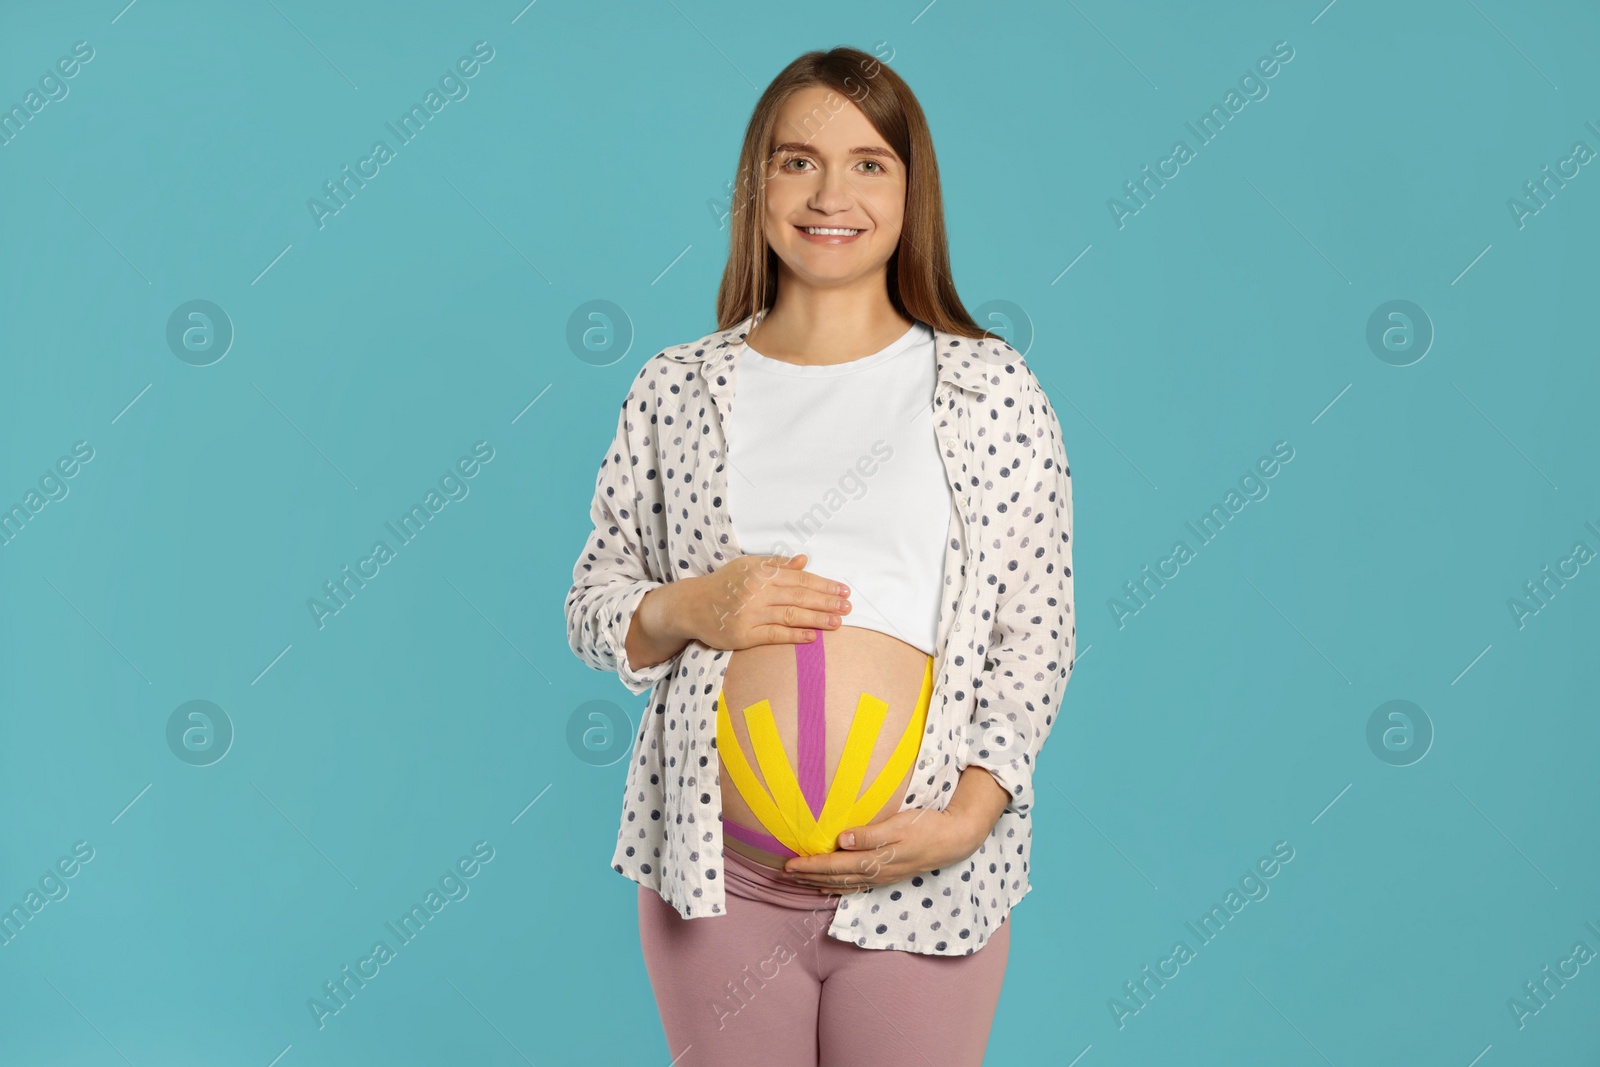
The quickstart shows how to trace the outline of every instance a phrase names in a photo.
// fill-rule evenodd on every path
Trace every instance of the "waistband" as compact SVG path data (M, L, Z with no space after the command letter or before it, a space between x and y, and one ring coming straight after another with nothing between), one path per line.
M725 891L731 895L796 910L832 912L837 909L840 899L838 895L783 881L772 868L767 867L733 850L723 848Z

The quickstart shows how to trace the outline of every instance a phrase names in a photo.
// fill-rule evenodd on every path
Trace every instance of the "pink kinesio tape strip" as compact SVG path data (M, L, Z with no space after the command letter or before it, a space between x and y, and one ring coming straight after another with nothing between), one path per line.
M725 835L749 846L784 856L798 856L799 854L770 835L735 822L724 816L722 822Z
M797 739L798 777L802 793L814 817L820 817L826 800L826 683L825 654L822 631L817 631L815 641L796 643L798 720Z

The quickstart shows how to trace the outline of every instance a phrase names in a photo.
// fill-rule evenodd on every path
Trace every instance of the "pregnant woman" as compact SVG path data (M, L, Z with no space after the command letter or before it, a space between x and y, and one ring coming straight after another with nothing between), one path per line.
M590 532L565 603L569 644L582 661L650 694L633 747L613 868L637 882L640 945L676 1067L981 1064L1008 960L1011 910L1028 891L1034 763L1056 717L1073 662L1070 477L1058 422L1041 384L1018 352L975 325L950 282L938 171L924 114L905 82L864 52L843 48L801 55L758 100L741 149L715 333L654 355L634 377L596 483Z

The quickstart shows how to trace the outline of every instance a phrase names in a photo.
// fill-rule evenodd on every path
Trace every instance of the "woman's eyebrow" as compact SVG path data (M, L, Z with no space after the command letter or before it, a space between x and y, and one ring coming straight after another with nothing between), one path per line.
M781 143L775 146L770 154L774 156L783 152L815 153L814 147L806 143L790 141ZM894 153L886 148L874 146L863 146L850 149L848 155L863 155L880 156L891 160L896 158Z

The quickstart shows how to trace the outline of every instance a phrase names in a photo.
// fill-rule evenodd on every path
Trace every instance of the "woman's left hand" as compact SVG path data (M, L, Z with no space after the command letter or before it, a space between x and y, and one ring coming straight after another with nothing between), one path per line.
M927 871L947 867L969 857L986 838L991 828L970 815L960 815L937 809L905 809L883 820L840 833L840 851L788 859L781 875L788 881L832 893L850 893L874 886L895 883Z

